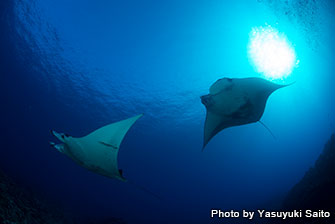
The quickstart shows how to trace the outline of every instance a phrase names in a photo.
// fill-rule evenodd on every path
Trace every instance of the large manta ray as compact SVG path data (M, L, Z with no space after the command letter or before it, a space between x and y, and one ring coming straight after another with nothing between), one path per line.
M222 130L229 127L247 124L260 121L263 114L268 97L276 90L287 85L279 85L260 78L223 78L218 80L210 87L208 95L201 96L201 102L205 105L207 112L204 130L204 139L203 150L208 142L218 133Z
M70 136L69 135L52 131L52 134L63 143L57 144L50 142L50 144L60 152L68 156L78 164L87 169L98 174L123 181L126 181L122 174L122 170L118 168L117 157L120 145L125 135L132 126L142 115L142 114L136 116L114 123L107 125L96 130L83 137L78 138Z

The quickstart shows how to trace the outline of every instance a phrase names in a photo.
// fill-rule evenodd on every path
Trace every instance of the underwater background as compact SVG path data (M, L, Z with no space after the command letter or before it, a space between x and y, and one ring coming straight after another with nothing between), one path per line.
M335 2L330 0L264 1L166 1L46 0L0 0L0 65L1 133L0 168L22 185L41 195L79 219L94 220L116 217L127 223L210 223L210 209L217 208L228 210L270 208L298 182L319 156L326 142L334 131L334 80L335 55L334 24ZM219 78L264 77L252 64L248 55L249 34L252 28L270 25L286 35L294 48L299 63L287 78L273 81L283 84L295 83L272 94L269 99L262 120L275 135L276 139L259 123L229 128L216 135L202 153L203 131L206 111L200 100L200 96L207 94L210 86ZM132 185L95 174L79 166L49 145L49 141L56 141L50 133L51 129L79 137L107 124L140 114L145 114L130 130L121 145L118 160L126 178L160 196L160 200Z

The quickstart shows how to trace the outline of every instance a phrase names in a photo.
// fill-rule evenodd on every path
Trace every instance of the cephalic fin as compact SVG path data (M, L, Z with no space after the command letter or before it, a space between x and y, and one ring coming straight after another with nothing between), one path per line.
M49 142L50 146L54 147L56 149L60 152L63 153L64 147L64 145L62 144L57 144L53 142Z

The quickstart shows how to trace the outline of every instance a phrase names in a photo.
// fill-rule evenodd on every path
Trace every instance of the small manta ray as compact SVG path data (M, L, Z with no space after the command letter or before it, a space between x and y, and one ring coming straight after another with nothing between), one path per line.
M118 169L117 157L118 155L120 145L125 135L132 126L143 114L142 114L114 123L104 126L81 138L77 138L64 134L53 131L50 132L63 143L57 144L50 142L50 144L60 152L65 154L81 166L91 171L107 177L114 178L125 182L126 180L122 174L122 170Z
M212 138L223 129L227 128L256 122L260 122L273 135L272 133L260 120L263 114L268 97L277 89L287 86L288 85L279 85L260 78L223 78L218 80L210 87L208 95L201 96L201 100L207 110L206 119L204 129L204 140L203 149Z

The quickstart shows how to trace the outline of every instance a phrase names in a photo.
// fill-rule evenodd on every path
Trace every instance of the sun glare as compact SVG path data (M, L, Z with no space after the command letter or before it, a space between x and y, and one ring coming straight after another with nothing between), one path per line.
M258 72L262 73L267 79L284 79L290 75L295 65L296 65L300 62L296 58L295 52L292 46L287 39L287 37L282 33L268 25L269 26L263 27L253 27L250 33L250 37L248 47L248 55L251 60L255 66Z

